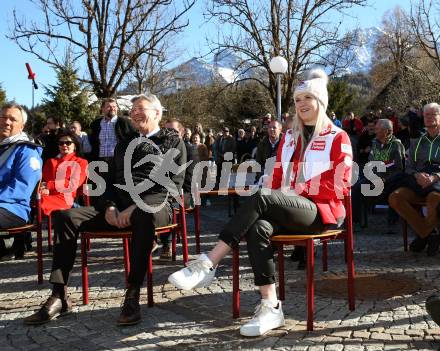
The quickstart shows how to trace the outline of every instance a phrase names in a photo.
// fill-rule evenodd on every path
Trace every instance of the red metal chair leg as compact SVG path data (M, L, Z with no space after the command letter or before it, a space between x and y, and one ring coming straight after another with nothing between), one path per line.
M328 271L328 245L327 241L323 241L322 244L322 260L323 270L324 272Z
M172 261L176 261L176 231L173 231L172 234L172 245L171 249L172 253Z
M347 263L347 251L348 249L346 240L344 240L344 262Z
M233 247L232 252L232 263L233 297L233 317L234 319L239 317L240 313L240 299L239 276L239 245L237 245Z
M194 215L195 234L196 248L196 253L199 254L200 254L200 205L196 205L194 209L193 215Z
M404 251L407 252L408 250L408 228L406 220L402 218L401 220L402 222L402 227L403 239Z
M172 218L172 222L173 224L177 224L178 223L177 214L177 209L173 208ZM180 244L180 232L181 228L177 229L173 232L176 234L176 237ZM179 212L180 214L180 211Z
M43 252L42 243L42 232L41 227L40 225L37 231L37 276L38 284L42 284L43 282L43 255L42 250Z
M87 239L87 251L90 251L91 249L91 243L90 239Z
M277 245L278 259L278 263L279 283L279 297L281 301L285 301L285 287L284 266L284 248L283 244L279 243Z
M353 252L354 248L353 229L353 225L351 220L352 216L351 198L348 196L348 207L347 205L348 213L348 219L346 223L346 230L344 244L345 242L346 252L347 273L348 275L347 279L348 289L349 308L352 312L355 308L355 287L354 283L355 275L354 261Z
M348 290L349 310L351 311L355 310L355 270L354 266L353 247L353 242L350 237L349 235L347 238L348 253L347 251L347 278Z
M180 210L181 218L181 236L182 242L183 262L185 266L188 261L188 247L187 234L186 215L185 209L183 206Z
M129 248L129 242L128 238L123 238L122 240L123 244L124 262L125 280L127 288L128 286L128 278L130 270Z
M48 218L48 251L51 252L52 250L52 225L51 216L49 213Z
M148 307L152 307L154 306L153 293L153 267L152 256L151 251L148 258L147 281L147 291Z
M82 285L83 305L87 305L89 301L89 297L88 295L89 291L88 282L88 276L87 247L87 240L82 234L81 239L81 252L82 274Z
M309 239L306 246L307 254L307 331L313 331L314 309L314 243L313 239Z

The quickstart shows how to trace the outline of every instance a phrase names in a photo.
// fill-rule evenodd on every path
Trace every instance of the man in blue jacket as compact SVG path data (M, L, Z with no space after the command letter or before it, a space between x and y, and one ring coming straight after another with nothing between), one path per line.
M42 167L41 153L43 149L38 145L33 143L25 132L23 132L24 126L27 120L27 114L21 105L11 103L3 106L0 110L0 230L8 228L23 226L29 221L30 213L30 200L34 189L41 177ZM8 253L12 246L12 238L6 237L0 237L0 257ZM15 247L23 246L23 236L15 236Z

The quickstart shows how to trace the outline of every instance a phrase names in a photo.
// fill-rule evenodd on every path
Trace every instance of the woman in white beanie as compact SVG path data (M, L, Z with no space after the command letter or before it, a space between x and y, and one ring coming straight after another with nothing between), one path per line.
M255 284L259 289L262 299L256 310L254 317L240 328L240 333L245 336L259 336L270 330L284 325L284 318L281 303L277 298L275 284L275 266L273 258L273 249L270 245L270 237L281 229L297 233L306 232L319 232L330 226L341 226L345 216L343 198L348 190L351 173L352 152L348 135L333 124L326 114L328 100L327 85L328 77L322 70L314 70L309 73L307 80L300 83L295 90L294 95L297 115L292 128L286 132L278 148L277 161L268 189L258 190L228 223L219 235L219 241L209 253L200 255L198 259L189 263L188 266L170 275L169 280L174 286L185 290L208 286L213 280L218 263L242 238L246 239L250 262L253 270Z

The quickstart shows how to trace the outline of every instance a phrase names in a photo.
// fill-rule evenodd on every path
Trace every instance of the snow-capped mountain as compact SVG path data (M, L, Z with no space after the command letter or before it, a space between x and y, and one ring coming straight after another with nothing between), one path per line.
M214 83L227 84L232 83L237 80L239 74L245 70L246 66L242 65L242 61L240 57L229 51L226 50L215 55L210 61L194 57L183 63L168 71L169 78L167 81L167 86L166 93L170 93L193 86L202 86ZM240 77L247 77L258 74L258 70L250 68L245 74Z
M379 36L383 34L383 32L380 28L376 27L372 27L370 28L362 29L357 31L355 37L355 46L352 50L351 54L353 58L346 70L345 70L347 74L360 73L366 73L372 68L374 52L374 46Z
M165 89L161 89L162 93L169 94L194 86L202 86L209 85L214 83L225 84L231 83L240 78L257 77L263 77L267 74L263 69L250 68L242 63L242 59L232 51L225 50L217 54L210 60L194 57L187 61L182 63L166 72ZM372 27L370 28L358 30L355 34L355 45L347 55L350 59L350 64L341 74L367 73L371 68L374 50L374 45L377 39L383 32L379 27Z
M243 72L243 67L240 67L241 61L240 57L230 51L226 50L213 56L213 59L209 62L199 58L194 58L180 65L173 69L177 79L183 81L190 81L192 78L196 84L206 84L215 81L219 82L230 83L237 79L239 73L238 68ZM383 34L383 30L377 27L370 27L372 28L361 29L355 32L355 45L346 56L351 57L350 63L344 73L348 74L361 73L366 73L372 68L374 52L374 46L379 36ZM245 74L248 76L262 74L257 70L251 69Z

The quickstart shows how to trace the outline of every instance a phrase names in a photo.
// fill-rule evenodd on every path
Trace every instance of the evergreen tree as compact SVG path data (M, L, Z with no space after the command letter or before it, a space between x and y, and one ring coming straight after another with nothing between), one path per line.
M48 117L53 116L58 116L66 126L76 120L82 124L83 128L89 125L89 124L94 117L96 112L94 108L88 106L88 95L86 91L82 89L78 81L77 72L70 61L67 58L64 66L56 70L57 78L57 84L46 88L45 87L48 98L42 101L45 104L44 111Z
M340 80L333 79L329 82L328 87L329 103L328 107L328 111L334 111L337 117L340 119L348 113L350 108L353 101L354 95L349 91L349 87L347 82Z
M5 104L7 100L6 99L6 93L4 89L2 87L0 83L0 107Z

